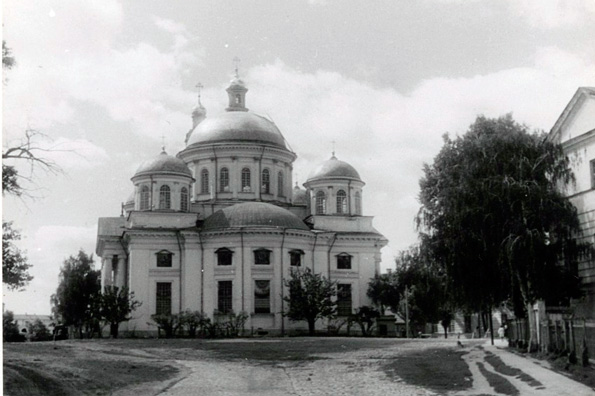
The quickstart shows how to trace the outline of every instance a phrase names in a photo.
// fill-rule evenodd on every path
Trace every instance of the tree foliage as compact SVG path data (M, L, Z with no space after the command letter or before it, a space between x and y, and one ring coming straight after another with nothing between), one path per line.
M396 260L396 269L386 274L378 275L369 282L367 295L383 310L385 306L404 317L406 316L405 304L407 304L409 320L415 327L422 328L427 323L437 323L447 316L453 309L445 278L442 274L440 269L420 247L413 247L400 253Z
M542 298L558 302L576 295L579 285L576 275L578 259L587 246L579 245L573 237L580 231L575 207L558 191L557 185L574 181L566 158L563 154L561 146L546 140L544 134L529 132L527 126L519 125L508 115L494 120L479 116L464 136L454 139L444 136L444 145L432 164L424 166L424 176L420 182L420 201L422 206L418 215L418 223L424 244L444 269L458 303L477 311L495 306L506 300L514 301L517 314L521 313L524 306Z
M363 336L370 336L378 318L380 317L380 312L376 308L368 306L361 306L355 310L355 312L352 316L351 320L359 325Z
M17 247L14 242L21 239L20 233L12 228L12 222L2 222L3 231L2 242L2 279L4 284L10 289L14 290L23 288L33 278L28 271L31 266L28 262L24 252Z
M54 316L61 324L74 327L82 338L84 328L91 332L96 331L100 318L100 304L101 300L100 289L100 271L93 269L93 255L88 255L81 249L76 256L71 256L65 260L60 272L59 283L56 293L51 296L52 309Z
M285 286L289 288L289 295L284 297L284 300L289 303L289 308L285 315L293 321L305 320L308 324L309 334L314 336L315 330L315 322L319 319L334 316L336 309L336 302L332 300L336 293L336 282L331 282L320 274L313 273L310 269L306 268L305 270L294 270L291 274L291 278L284 282Z
M105 321L110 327L110 335L114 338L118 337L119 324L123 322L131 319L130 314L137 308L143 304L134 298L134 292L129 292L128 288L126 287L119 288L115 286L106 286L100 296L100 314L101 320Z
M21 342L25 341L25 335L21 334L17 324L14 320L14 315L12 311L4 311L3 314L3 342Z
M46 325L39 319L35 319L32 323L29 324L27 329L28 331L30 341L48 341L52 339L52 333L48 329Z

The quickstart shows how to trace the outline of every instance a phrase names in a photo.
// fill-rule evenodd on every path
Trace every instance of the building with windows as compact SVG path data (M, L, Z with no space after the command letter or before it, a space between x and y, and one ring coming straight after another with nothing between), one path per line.
M141 165L132 177L134 192L125 204L122 217L99 218L96 254L101 257L102 285L127 286L143 304L134 312L132 321L122 324L122 331L157 332L156 327L151 325L151 315L175 313L187 310L200 311L215 321L232 312L249 314L246 329L273 334L284 334L307 328L306 322L292 322L282 315L287 308L283 298L288 292L284 284L291 271L308 268L338 283L338 316L346 317L359 306L371 304L366 292L369 279L379 272L381 250L388 242L372 225L372 217L363 215L363 181L354 167L334 156L321 163L304 184L305 189L293 185L292 172L296 154L290 150L282 133L272 121L249 110L246 106L247 87L237 74L227 89L229 104L225 111L209 118L200 101L192 113L192 128L186 135L186 147L173 157L164 151ZM328 325L319 321L319 327Z
M565 154L569 160L570 166L574 174L575 180L567 185L561 187L577 210L582 233L576 236L583 242L589 243L595 248L595 87L580 87L576 92L552 128L548 136L549 140L561 144ZM584 297L571 302L569 307L559 307L545 306L545 315L541 314L548 326L555 326L557 333L560 326L567 342L573 342L575 337L578 343L572 349L577 348L584 337L592 359L595 348L595 255L586 255L578 264L577 272L581 281Z

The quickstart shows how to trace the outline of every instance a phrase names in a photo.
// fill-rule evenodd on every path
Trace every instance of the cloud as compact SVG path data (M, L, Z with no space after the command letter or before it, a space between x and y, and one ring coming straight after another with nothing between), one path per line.
M19 313L27 313L46 314L50 312L50 297L56 290L60 268L64 260L71 255L75 255L81 247L88 253L93 253L96 236L97 226L85 227L51 225L40 227L31 238L24 238L19 245L22 249L26 249L29 263L33 265L29 272L35 277L26 288L26 293L10 291L3 287L3 299L6 309ZM100 263L95 262L95 269L100 269Z
M464 78L434 78L423 81L407 96L392 89L378 88L347 78L336 72L320 71L310 74L294 70L280 61L252 68L245 79L250 90L246 105L253 110L270 116L281 130L298 157L294 168L301 184L317 164L329 158L332 150L332 141L336 141L337 157L354 165L367 184L364 190L364 213L376 216L375 223L378 229L388 237L394 251L405 248L415 240L414 217L418 209L417 196L423 163L432 161L442 145L442 135L446 132L463 134L479 113L494 118L512 111L516 120L535 128L549 130L578 87L595 84L595 62L585 60L555 47L545 47L535 51L532 67L506 69L495 73Z
M83 104L99 105L115 121L128 123L132 131L142 136L158 137L166 130L185 130L190 122L185 109L190 107L192 96L181 88L181 79L191 65L198 64L202 51L194 49L195 41L182 25L166 19L152 18L160 33L171 39L171 46L163 49L142 40L125 44L118 38L124 24L121 5L115 1L70 1L57 4L48 1L33 5L26 2L15 2L6 5L7 31L20 34L5 37L17 60L17 66L7 73L8 82L5 88L4 99L5 129L15 134L29 127L46 130L57 124L93 122L93 114L82 117L77 108Z
M509 0L508 4L510 9L513 14L526 20L531 27L542 29L547 29L563 27L571 27L588 23L592 23L595 16L595 3L591 0Z
M66 171L71 170L83 170L92 168L106 164L111 159L106 151L102 148L85 139L76 139L72 140L62 137L51 143L50 150L45 153L45 157L54 161L59 166Z

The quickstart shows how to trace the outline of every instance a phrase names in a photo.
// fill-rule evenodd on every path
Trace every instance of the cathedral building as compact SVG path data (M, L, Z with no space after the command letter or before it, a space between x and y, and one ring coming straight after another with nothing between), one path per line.
M215 321L226 314L244 312L249 314L245 329L272 334L289 334L308 327L306 322L292 322L281 313L288 311L283 297L289 293L284 283L293 270L308 268L337 283L338 317L345 317L361 306L372 304L366 293L369 280L380 270L381 250L388 242L373 226L372 217L364 215L363 181L355 168L333 155L316 168L301 188L293 185L292 174L296 153L292 152L279 128L269 119L248 110L246 106L247 87L237 75L228 86L229 106L217 116L208 117L200 101L192 113L192 129L186 134L186 147L174 156L162 152L142 164L131 178L134 191L125 204L122 217L99 218L96 254L101 257L101 285L127 286L143 304L133 313L133 319L121 325L121 330L143 334L156 333L157 327L151 324L151 315L177 313L185 310L200 311ZM329 322L317 321L317 327L324 328Z

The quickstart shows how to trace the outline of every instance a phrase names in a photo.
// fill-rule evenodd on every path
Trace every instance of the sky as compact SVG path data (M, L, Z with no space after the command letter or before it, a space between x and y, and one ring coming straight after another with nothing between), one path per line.
M442 146L444 134L463 134L479 114L494 118L511 112L517 121L548 132L579 86L595 86L595 3L591 0L384 0L295 0L255 1L206 0L187 2L92 0L4 0L2 5L3 37L17 61L15 68L3 71L3 150L18 143L28 128L45 134L35 142L64 172L55 176L35 170L29 198L3 197L3 221L12 221L23 236L18 246L27 251L34 280L22 291L2 290L5 308L20 314L50 314L50 295L56 291L62 261L82 249L94 253L98 218L120 215L120 204L134 191L130 179L141 162L158 154L163 141L170 155L180 151L191 124L190 114L197 101L197 83L202 83L201 101L211 116L222 112L228 99L224 90L234 74L234 57L239 57L239 74L248 86L247 107L274 120L298 157L294 165L294 177L301 185L317 164L330 158L334 140L337 157L355 166L364 181L363 214L375 216L374 226L390 240L383 252L382 269L394 268L394 255L418 241L414 218L419 208L418 196L423 164L431 162ZM20 166L20 171L29 176L30 168Z

